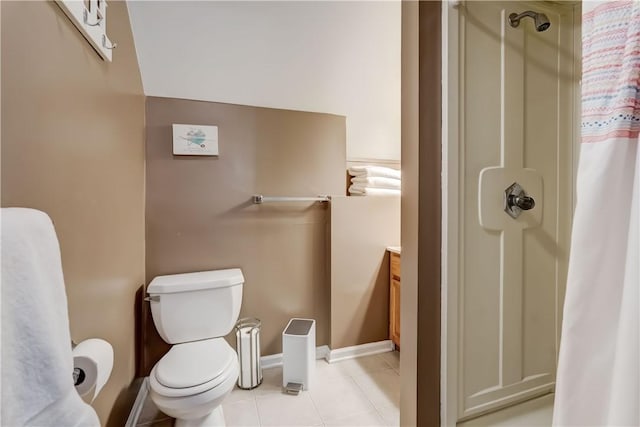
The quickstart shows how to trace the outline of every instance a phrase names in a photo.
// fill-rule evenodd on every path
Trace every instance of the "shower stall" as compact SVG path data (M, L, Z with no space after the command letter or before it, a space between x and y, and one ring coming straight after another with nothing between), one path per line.
M443 106L443 230L442 349L442 425L454 425L507 409L516 413L522 403L554 392L564 291L567 271L579 133L580 2L446 2L443 6L443 75L444 79Z

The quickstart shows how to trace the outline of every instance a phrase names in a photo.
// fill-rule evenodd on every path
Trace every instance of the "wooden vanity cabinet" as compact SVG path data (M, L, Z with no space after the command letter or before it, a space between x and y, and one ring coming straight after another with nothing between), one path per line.
M390 338L399 350L400 344L400 286L401 282L400 271L400 255L394 252L390 252L390 289L389 334Z

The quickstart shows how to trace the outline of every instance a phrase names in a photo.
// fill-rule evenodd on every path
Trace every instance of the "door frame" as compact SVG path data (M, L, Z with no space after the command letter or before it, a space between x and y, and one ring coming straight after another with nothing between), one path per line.
M457 381L458 365L458 264L457 256L459 245L459 199L460 195L459 172L460 168L459 151L459 115L459 22L458 1L445 1L442 8L442 145L442 222L441 311L441 426L455 426L457 421L457 405L458 385Z
M462 2L458 0L447 0L442 2L442 55L441 59L442 73L442 171L441 278L441 369L440 394L441 398L440 413L441 426L455 426L458 419L458 374L461 361L458 357L459 338L458 334L459 290L459 268L458 255L461 242L461 232L459 223L461 190L459 176L462 165L459 148L461 114L459 98L460 72L460 17L459 8ZM579 150L580 96L580 82L577 78L573 90L573 143L570 150L570 158L572 182L571 197L575 209L575 188ZM581 1L567 1L568 5L573 8L573 19L577 24L574 33L573 44L576 60L573 67L576 75L581 73L581 64L579 52L581 52L580 22L581 18ZM557 313L561 315L564 298L558 300ZM558 333L556 339L557 349L560 338Z

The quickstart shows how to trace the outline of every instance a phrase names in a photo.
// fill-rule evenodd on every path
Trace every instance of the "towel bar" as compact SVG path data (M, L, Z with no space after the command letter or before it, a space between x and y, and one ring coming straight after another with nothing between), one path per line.
M321 195L313 197L279 197L258 195L254 195L252 198L254 204L260 204L268 202L329 202L331 199L331 197L327 195Z

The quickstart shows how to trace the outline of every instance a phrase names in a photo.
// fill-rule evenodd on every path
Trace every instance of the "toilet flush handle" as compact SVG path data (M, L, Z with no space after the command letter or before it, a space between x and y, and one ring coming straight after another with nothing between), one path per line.
M149 302L159 302L160 300L160 296L158 295L154 295L152 296L146 297L145 296L144 301Z

